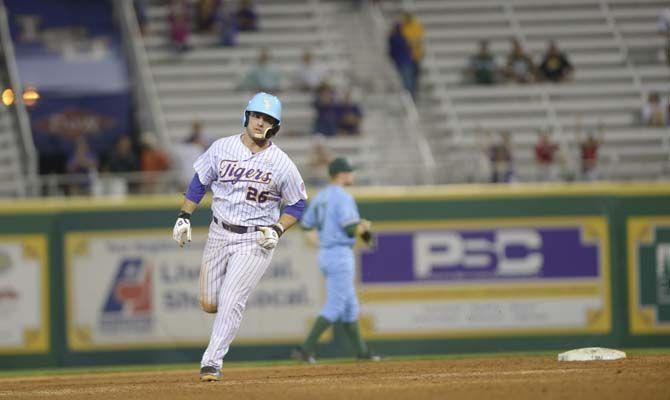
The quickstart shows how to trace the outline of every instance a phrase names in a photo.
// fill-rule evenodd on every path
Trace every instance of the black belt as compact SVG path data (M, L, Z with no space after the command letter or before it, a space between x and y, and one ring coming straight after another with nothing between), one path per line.
M257 231L257 227L251 227L241 226L229 224L223 221L219 221L215 216L213 216L213 220L215 224L222 226L225 229L229 231L234 233L241 234L253 232Z

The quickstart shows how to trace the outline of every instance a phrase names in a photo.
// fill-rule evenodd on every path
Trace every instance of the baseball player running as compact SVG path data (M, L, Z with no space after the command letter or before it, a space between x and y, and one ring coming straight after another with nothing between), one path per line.
M248 103L242 118L244 133L216 140L194 163L195 174L187 191L173 231L173 238L181 246L191 241L190 218L209 186L213 193L212 207L213 217L204 251L200 273L199 298L201 308L208 313L216 313L210 341L201 361L200 380L204 382L221 380L222 361L238 331L248 297L260 280L270 263L274 250L282 234L300 219L307 197L304 184L298 169L285 153L269 140L281 127L281 103L277 97L263 92L256 94ZM280 216L280 204L286 206Z
M301 222L303 228L309 230L314 229L318 230L319 246L318 264L326 282L326 301L305 342L290 354L296 360L311 363L315 363L314 352L318 340L322 333L336 321L340 321L349 339L355 347L358 359L379 361L380 357L371 353L360 335L358 320L359 305L356 295L354 282L355 274L353 246L358 236L371 247L373 243L370 221L360 219L356 203L352 196L345 191L344 187L352 185L354 180L353 168L345 158L336 158L328 166L331 183L319 192L307 208Z

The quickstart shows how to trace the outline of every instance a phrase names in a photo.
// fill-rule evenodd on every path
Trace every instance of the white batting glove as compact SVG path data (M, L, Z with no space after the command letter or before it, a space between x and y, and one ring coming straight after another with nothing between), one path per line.
M277 246L279 239L284 230L281 224L278 223L274 225L269 227L259 227L258 229L262 235L258 242L260 246L267 250L272 250Z
M173 238L182 248L185 243L191 243L191 227L190 220L187 218L179 217L176 221L175 225L173 229Z

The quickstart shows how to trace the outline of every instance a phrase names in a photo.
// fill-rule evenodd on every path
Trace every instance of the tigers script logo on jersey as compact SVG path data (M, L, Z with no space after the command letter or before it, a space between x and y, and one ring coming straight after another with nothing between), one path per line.
M104 308L100 326L107 331L114 331L118 330L140 332L146 332L151 330L152 314L153 307L152 300L152 267L141 258L127 258L122 260L115 279L110 288Z
M270 184L272 181L272 172L267 172L263 170L254 168L249 168L238 166L236 160L221 160L219 164L219 180L222 182L229 182L234 184L238 182L249 182L266 184Z

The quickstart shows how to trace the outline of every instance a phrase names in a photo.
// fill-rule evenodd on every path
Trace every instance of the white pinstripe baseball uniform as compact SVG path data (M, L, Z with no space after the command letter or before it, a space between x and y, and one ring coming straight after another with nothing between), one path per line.
M270 263L273 251L262 248L258 243L261 233L250 228L248 233L236 233L223 228L222 223L244 227L269 226L277 222L280 215L280 204L293 204L307 198L303 180L297 168L287 155L274 144L254 154L242 141L242 134L218 139L194 164L194 168L203 185L210 185L213 193L212 209L213 217L204 251L200 275L200 302L204 311L217 313L209 344L200 363L202 367L209 366L220 369L225 355L239 328L248 297L260 280Z

